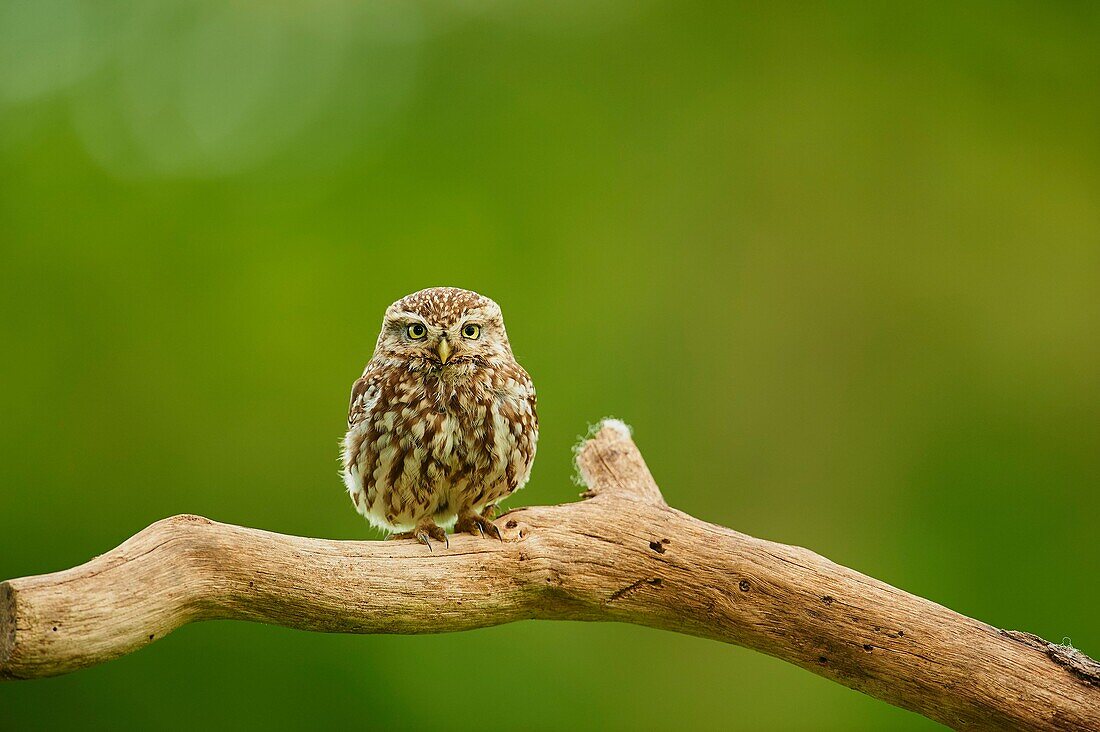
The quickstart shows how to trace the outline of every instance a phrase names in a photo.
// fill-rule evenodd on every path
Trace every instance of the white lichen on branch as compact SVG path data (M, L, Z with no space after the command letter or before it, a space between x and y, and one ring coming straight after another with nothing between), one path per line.
M584 435L578 436L572 448L574 470L572 476L572 480L575 485L582 488L589 488L585 477L582 473L580 455L585 446L604 428L611 430L621 438L628 441L632 439L633 431L632 427L620 419L609 416L589 425ZM580 495L585 496L585 492Z

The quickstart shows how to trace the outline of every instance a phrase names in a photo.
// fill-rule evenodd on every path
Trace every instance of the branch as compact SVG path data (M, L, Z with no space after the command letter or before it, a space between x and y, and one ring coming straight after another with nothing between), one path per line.
M588 488L588 500L567 505L518 509L498 518L505 542L458 536L432 554L414 542L344 542L287 536L183 515L156 522L115 549L75 569L0 583L0 678L25 679L65 673L135 651L189 622L213 619L251 620L316 631L367 633L430 633L463 630L531 618L629 622L739 644L780 658L845 685L959 729L1100 730L1100 665L1078 652L1028 634L1001 630L831 562L807 550L761 540L699 520L667 506L624 424L610 420L578 450L577 463Z

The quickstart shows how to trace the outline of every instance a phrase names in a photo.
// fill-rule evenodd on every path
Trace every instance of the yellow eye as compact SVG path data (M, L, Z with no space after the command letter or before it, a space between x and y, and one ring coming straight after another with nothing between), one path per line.
M408 326L407 331L408 337L413 340L421 340L425 338L427 333L425 326L422 324L417 323Z
M462 335L468 339L475 339L479 337L481 331L480 326L473 324L466 324L462 330Z

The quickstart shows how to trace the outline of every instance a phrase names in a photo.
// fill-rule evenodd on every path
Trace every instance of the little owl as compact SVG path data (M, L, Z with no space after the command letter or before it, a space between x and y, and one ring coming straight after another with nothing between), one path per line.
M394 533L390 538L413 538L431 548L430 539L447 542L444 528L453 524L456 531L502 538L490 517L496 503L523 486L530 475L538 434L535 391L529 376L513 357L500 309L495 302L472 291L440 286L415 292L393 303L386 311L373 356L352 388L346 435L343 442L343 477L356 509L373 525Z

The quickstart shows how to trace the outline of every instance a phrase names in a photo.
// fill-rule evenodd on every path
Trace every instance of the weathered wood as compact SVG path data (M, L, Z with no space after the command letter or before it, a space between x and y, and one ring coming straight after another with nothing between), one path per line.
M192 621L220 618L252 620L317 631L367 633L430 633L462 630L531 618L629 622L735 643L776 656L842 684L961 729L1100 730L1100 665L1083 655L1028 634L1000 630L836 564L805 549L765 541L706 523L667 506L624 425L610 420L578 450L577 463L588 489L584 502L516 510L498 518L505 542L457 535L433 553L415 542L344 542L288 536L218 523L195 516L175 516L150 526L115 549L75 569L0 583L0 678L21 679L65 673L131 652Z

